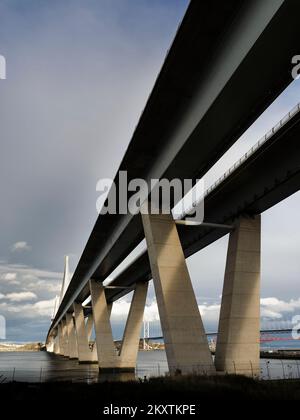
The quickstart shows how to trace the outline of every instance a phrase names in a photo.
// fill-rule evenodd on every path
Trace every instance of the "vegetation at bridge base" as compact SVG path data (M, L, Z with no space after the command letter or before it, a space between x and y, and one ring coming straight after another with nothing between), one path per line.
M37 383L33 384L17 382L0 384L1 401L9 401L13 400L28 401L50 400L55 401L60 400L67 401L71 400L121 404L121 403L134 404L142 402L146 404L153 403L164 403L191 404L204 402L208 400L248 400L300 400L300 380L290 380L260 381L241 376L232 375L208 377L198 376L186 376L155 378L143 381L117 382L111 381L91 384L64 382Z

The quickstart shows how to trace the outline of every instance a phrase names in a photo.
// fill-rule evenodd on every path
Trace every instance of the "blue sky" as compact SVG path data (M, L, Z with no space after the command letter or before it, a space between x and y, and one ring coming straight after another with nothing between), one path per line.
M0 314L7 318L7 339L14 341L43 340L49 325L54 295L59 293L62 276L64 254L70 255L71 270L74 270L96 219L97 180L114 176L187 6L187 1L175 0L22 1L0 0L0 53L7 58L7 80L0 80L0 123L2 152L0 158L1 217L0 254ZM298 211L300 198L297 194L263 215L262 262L262 306L266 319L285 319L300 310L299 295L300 260L297 252L300 248ZM196 294L207 328L215 329L225 265L227 238L223 238L205 250L189 259L188 264ZM287 90L210 172L206 178L207 186L219 176L287 112L300 100L300 81L296 81ZM113 311L113 321L115 326L123 322L128 307L129 297L116 305ZM157 319L153 290L151 285L146 312L148 319ZM118 326L115 330L117 335L121 332Z

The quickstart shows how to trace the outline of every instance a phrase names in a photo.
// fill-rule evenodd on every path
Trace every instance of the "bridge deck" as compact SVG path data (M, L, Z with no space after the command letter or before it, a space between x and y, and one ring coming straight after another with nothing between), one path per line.
M128 179L139 177L147 180L151 178L200 178L211 167L291 81L291 58L297 50L300 31L298 21L300 2L295 1L251 2L230 0L218 3L217 12L214 2L200 2L193 0L190 5L171 48L119 169L128 171ZM102 282L112 272L144 237L139 216L123 215L105 215L99 216L50 329L54 327L71 307L74 300L83 301L87 294L87 280L92 277ZM196 244L210 243L212 237L219 237L212 230L206 231L202 241L197 240L197 229L193 229L185 242L183 230L179 229L187 257L202 247ZM207 200L207 215L215 200L212 194ZM227 217L211 211L212 220L216 221ZM227 209L228 217L232 217L237 212ZM109 299L116 299L116 294Z
M223 224L230 224L239 216L245 214L251 215L260 214L300 189L300 145L299 141L300 133L300 107L297 105L297 112L281 127L258 148L248 154L248 158L238 165L234 171L230 171L224 179L209 190L205 200L205 221ZM192 226L185 226L177 225L185 255L187 258L228 233L227 229L221 229ZM151 279L151 272L147 252L145 252L138 258L111 283L112 286L118 285L131 287L136 281L146 281ZM130 291L130 287L128 290L107 289L106 293L108 301L114 301Z

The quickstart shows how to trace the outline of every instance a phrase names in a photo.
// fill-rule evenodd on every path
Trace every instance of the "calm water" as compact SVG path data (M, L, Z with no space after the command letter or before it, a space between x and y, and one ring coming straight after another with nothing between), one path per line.
M271 331L266 332L262 332L260 337L261 345L261 350L273 350L284 349L286 350L295 349L300 351L300 341L293 338L290 330L285 331L284 330L280 331L275 332ZM216 342L216 338L217 338L216 334L208 334L208 341Z
M98 373L98 368L96 364L80 365L75 361L71 361L55 355L45 352L0 352L0 382L6 382L14 380L19 381L37 382L57 380L70 380L76 382L90 382L101 381L109 379L134 379L134 374L106 375ZM138 377L163 375L167 370L166 353L162 350L144 351L139 352L136 374ZM267 360L263 359L261 362L261 377L265 379L270 379L296 377L300 378L300 361L293 361Z

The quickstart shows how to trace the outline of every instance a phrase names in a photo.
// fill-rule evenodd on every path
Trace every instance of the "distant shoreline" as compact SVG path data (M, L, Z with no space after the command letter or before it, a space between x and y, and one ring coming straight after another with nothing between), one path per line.
M38 342L39 343L26 343L22 344L10 343L0 343L0 352L15 352L34 351L41 351L43 348L43 344Z

